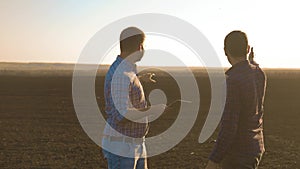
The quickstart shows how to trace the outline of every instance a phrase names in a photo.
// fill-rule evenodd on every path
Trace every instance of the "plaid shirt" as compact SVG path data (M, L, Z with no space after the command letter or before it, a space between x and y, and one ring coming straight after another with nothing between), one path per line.
M220 163L227 153L233 154L256 155L265 151L263 137L263 106L266 82L265 74L264 73L255 62L251 63L248 61L243 61L232 66L226 73L227 94L225 106L221 122L220 130L218 136L217 141L209 158L212 162Z
M120 136L124 135L132 137L139 138L143 137L147 134L148 130L148 121L147 117L143 118L138 122L133 122L127 119L123 119L129 108L144 109L147 105L144 94L143 88L139 80L136 75L137 71L136 69L136 65L129 62L125 59L122 59L119 55L114 62L110 67L106 75L105 80L104 88L105 100L105 109L107 116L107 122L104 131L104 135L113 136Z

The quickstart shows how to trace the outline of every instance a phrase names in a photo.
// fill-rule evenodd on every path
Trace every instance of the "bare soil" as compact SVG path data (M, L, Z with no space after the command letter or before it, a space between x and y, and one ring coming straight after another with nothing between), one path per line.
M72 74L54 75L37 75L16 73L12 74L2 73L0 79L0 140L0 167L9 169L18 168L44 169L53 168L105 168L106 164L100 148L88 137L79 124L73 105L72 96ZM276 70L270 69L266 70L268 81L265 105L265 117L264 125L266 151L259 169L295 169L300 168L299 156L300 148L300 120L300 71ZM200 70L194 70L200 93L201 100L199 113L195 125L189 133L177 146L162 154L148 159L149 167L153 169L162 168L170 169L179 168L204 168L214 143L198 144L198 138L210 105L210 83L206 71ZM146 94L156 88L162 89L166 94L169 102L181 97L177 85L170 85L175 81L167 74L155 70L157 74L157 84L150 86L145 86ZM179 105L171 111L163 114L159 119L152 123L148 136L154 136L164 131L173 123L177 116ZM103 110L103 72L96 77L96 93L100 109ZM215 133L210 140L216 139Z

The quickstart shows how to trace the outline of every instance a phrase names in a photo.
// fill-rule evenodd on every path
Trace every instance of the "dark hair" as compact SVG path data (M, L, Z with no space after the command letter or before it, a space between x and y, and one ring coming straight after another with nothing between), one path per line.
M127 52L131 53L135 52L144 41L145 37L145 35L143 31L135 27L128 27L121 32L120 37L120 48L121 52Z
M228 52L231 56L236 57L244 57L247 55L248 41L246 33L245 33L241 31L237 30L229 33L225 38L224 43L224 48L227 56Z

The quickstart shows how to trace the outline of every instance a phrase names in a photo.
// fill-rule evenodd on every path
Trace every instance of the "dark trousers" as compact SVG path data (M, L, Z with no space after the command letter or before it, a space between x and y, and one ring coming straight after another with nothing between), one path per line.
M231 154L226 156L223 160L221 164L222 168L223 169L257 169L262 157L263 153L255 155L239 155L237 154L233 155Z

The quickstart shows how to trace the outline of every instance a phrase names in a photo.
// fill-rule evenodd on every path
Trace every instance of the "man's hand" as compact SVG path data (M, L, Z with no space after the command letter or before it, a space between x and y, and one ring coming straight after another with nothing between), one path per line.
M154 73L147 73L143 74L138 76L138 77L141 82L146 82L147 83L151 82L152 83L156 83L156 80L152 79L156 76L155 75Z
M249 61L253 62L254 60L254 54L253 47L251 47L251 50L248 57Z
M213 163L215 162L209 160L207 165L205 169L218 169L219 168L217 163Z

